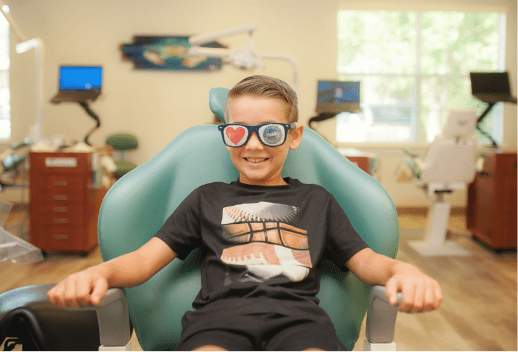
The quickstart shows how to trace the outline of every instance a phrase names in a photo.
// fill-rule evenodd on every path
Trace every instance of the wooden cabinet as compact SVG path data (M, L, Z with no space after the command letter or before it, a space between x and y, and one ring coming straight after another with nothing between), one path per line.
M468 192L467 226L473 235L492 249L515 249L517 245L517 153L491 153L486 156L482 172L477 173L475 180L469 187Z
M354 148L341 148L337 150L350 161L356 165L361 169L378 180L377 170L378 162L376 154L361 151Z
M30 191L30 207L31 243L45 252L52 251L77 252L85 254L97 245L97 218L101 202L107 190L96 185L94 167L95 153L31 152L30 157L30 169L29 173Z

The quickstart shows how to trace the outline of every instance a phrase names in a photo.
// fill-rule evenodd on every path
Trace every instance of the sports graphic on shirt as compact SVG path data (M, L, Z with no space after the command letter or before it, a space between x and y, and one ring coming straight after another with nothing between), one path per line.
M297 207L266 202L260 202L232 206L223 208L222 225L222 235L229 245L223 252L220 259L237 274L227 280L227 284L234 281L243 282L264 282L275 278L279 282L299 282L307 277L312 266L309 250L307 231L293 226L297 222L299 211Z

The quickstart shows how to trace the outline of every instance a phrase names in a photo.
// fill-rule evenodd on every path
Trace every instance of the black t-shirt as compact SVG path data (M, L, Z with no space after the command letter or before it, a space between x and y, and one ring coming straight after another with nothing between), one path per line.
M201 248L203 260L201 272L202 288L192 306L197 309L220 300L238 298L261 298L288 301L312 301L318 304L318 300L315 296L319 290L322 258L330 259L346 272L345 263L356 253L367 246L354 229L346 215L334 197L321 186L302 183L296 179L284 178L288 185L278 186L257 186L245 184L236 181L229 184L217 182L202 186L192 192L169 217L155 236L161 239L173 249L180 259L185 259L194 248Z

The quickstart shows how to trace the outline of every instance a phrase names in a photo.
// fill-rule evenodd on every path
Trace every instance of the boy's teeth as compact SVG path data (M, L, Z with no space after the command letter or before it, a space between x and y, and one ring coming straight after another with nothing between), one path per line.
M253 159L247 158L248 161L253 163L257 163L266 160L264 159Z

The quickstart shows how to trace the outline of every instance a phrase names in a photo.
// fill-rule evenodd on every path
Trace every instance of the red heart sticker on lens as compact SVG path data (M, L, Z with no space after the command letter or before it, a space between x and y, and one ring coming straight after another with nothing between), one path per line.
M246 129L244 127L240 126L235 127L231 126L229 126L226 130L225 132L230 141L235 145L239 143L242 139L246 133Z

